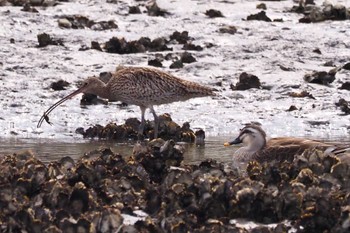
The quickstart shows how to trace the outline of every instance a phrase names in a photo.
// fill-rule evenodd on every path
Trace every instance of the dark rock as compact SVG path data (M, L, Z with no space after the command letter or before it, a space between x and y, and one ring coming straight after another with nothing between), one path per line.
M131 52L130 46L127 41L123 38L112 37L109 41L105 43L105 47L104 48L107 52L112 53L125 54L135 52L135 53L140 52L145 52L146 50L144 46L136 42L132 44L133 46L133 48L137 48L136 50L132 51Z
M100 132L101 132L103 128L104 127L100 125L96 125L92 127L90 127L84 131L84 135L83 133L84 138L93 138L98 137Z
M175 61L171 64L169 68L174 69L184 68L182 67L184 66L181 60L177 60Z
M345 20L350 19L350 16L349 11L345 6L340 4L334 5L327 3L329 4L324 4L322 10L318 7L314 6L308 6L306 7L301 4L297 7L293 7L291 11L299 13L303 13L306 15L298 21L302 23L321 22L327 20Z
M338 89L341 89L350 90L350 82L346 82L344 83L343 83L341 87Z
M114 29L118 28L118 26L115 21L111 20L107 21L102 21L96 22L92 20L91 21L88 17L81 15L72 15L68 16L64 16L62 17L58 20L58 23L60 27L76 29L80 29L89 28L95 30L101 31L102 30Z
M240 74L239 78L239 82L237 82L236 86L231 86L231 89L236 90L246 90L252 88L261 88L261 84L259 79L257 76L244 72Z
M144 46L146 48L150 47L152 42L150 38L146 37L142 37L137 41Z
M85 131L83 127L80 127L76 129L75 132L75 133L79 134L84 135Z
M50 35L45 33L41 33L43 34L38 34L37 36L39 44L38 47L45 47L49 45L59 45L63 46L63 44L62 40L58 39L52 39Z
M219 32L221 33L225 33L232 34L232 35L236 33L237 32L237 28L234 26L227 26L219 28Z
M300 1L299 5L295 6L293 6L290 10L290 12L299 13L304 13L305 11L305 7ZM299 21L300 23L300 20Z
M23 6L27 5L34 6L40 6L47 7L54 6L59 1L66 1L64 0L56 0L52 1L38 0L3 0L1 1L0 2L0 6Z
M168 61L169 60L174 60L179 58L174 54L172 53L169 53L165 55L164 59Z
M327 8L327 6L323 9L325 16L326 14L327 19L338 20L346 20L350 18L350 15L347 9L344 5L337 4L335 5Z
M321 50L319 48L315 48L312 52L319 54L322 54Z
M39 12L36 8L32 7L31 6L29 3L25 3L22 9L20 10L26 12L37 13Z
M163 66L161 61L160 60L156 58L157 59L148 60L148 65L151 66L158 67L162 67Z
M122 141L137 140L139 139L138 134L140 122L137 118L130 118L125 121L125 124L121 125L117 125L113 123L107 124L106 126L96 125L85 130L81 128L76 129L78 133L83 135L85 139L86 138L94 138L112 140ZM194 131L190 129L190 127L188 123L181 127L177 124L173 122L169 114L164 114L159 116L159 130L158 137L166 140L170 140L188 142L195 142L195 136ZM146 123L143 136L148 138L153 139L154 131L154 122L146 121Z
M61 17L58 21L59 26L67 28L79 29L90 28L93 24L94 22L90 20L89 19L88 17L81 15L73 15L69 16L65 16Z
M105 43L104 49L106 52L123 54L134 53L140 53L148 51L152 52L163 51L170 51L173 49L168 46L169 40L163 37L159 37L152 40L147 37L142 37L138 40L132 41L127 41L123 38L112 37L109 41ZM187 50L203 51L203 49L201 46L192 44L191 41L193 39L188 36L188 32L186 31L181 32L175 31L170 37L171 41L175 40L179 43L184 45L182 49Z
M185 43L182 49L185 50L192 50L197 51L201 51L204 49L199 45L195 45L191 43Z
M338 108L339 106L341 110L345 115L349 115L350 113L350 109L349 102L342 98L340 99L339 100L337 104L336 102L336 105Z
M129 9L129 14L141 14L141 10L140 10L139 6L130 6Z
M196 130L195 133L195 144L198 145L204 145L205 143L205 133L203 129L198 129L200 130Z
M105 52L123 54L136 53L140 53L148 51L154 52L157 51L163 51L172 50L172 48L167 47L167 41L164 37L157 38L151 41L150 39L146 37L142 37L138 40L136 41L132 41L128 42L123 38L112 37L109 41L105 43L105 47L103 48L107 51Z
M81 45L81 48L80 46L79 51L86 51L91 49L91 47L89 47L86 45Z
M205 14L206 15L210 18L223 17L224 17L222 13L221 12L221 11L213 9L210 9L206 11Z
M170 37L171 40L175 40L180 44L186 44L190 39L188 31L182 31L181 33L177 31L175 31Z
M321 71L319 72L315 71L310 74L308 74L304 75L304 80L307 82L311 83L315 83L324 85L328 85L334 81L337 70L337 69L335 70L330 70L329 72Z
M80 101L80 105L92 105L103 104L105 105L109 103L105 100L101 99L96 95L92 94L83 94L83 96L82 96Z
M137 118L129 118L125 121L125 125L132 128L136 133L139 129L139 127L141 123Z
M315 4L314 0L305 0L305 5L315 5Z
M5 7L8 3L9 4L14 6L22 6L27 3L28 0L8 0L4 2L0 2L2 5L3 3Z
M311 23L312 22L310 18L308 17L304 17L300 19L299 18L299 23Z
M94 50L102 51L102 49L99 43L99 42L96 41L92 41L91 44L91 49L96 49Z
M90 28L94 30L101 31L103 30L116 29L118 28L118 26L115 21L111 20L107 21L94 22L93 24L92 24Z
M70 84L66 81L62 80L58 80L60 81L54 82L50 85L50 89L51 88L56 91L59 90L66 90L66 86L67 88Z
M350 62L349 62L345 64L342 68L346 70L350 70Z
M185 52L181 54L181 62L184 63L192 63L197 61L193 56L191 53Z
M205 43L205 47L207 48L211 48L215 46L216 45L210 42L207 43Z
M323 120L325 121L319 120L311 120L306 122L313 126L330 125L329 124L331 123L327 120Z
M273 21L268 17L267 16L265 11L262 11L256 14L249 15L247 18L247 20L256 20L270 22Z
M257 9L266 10L267 8L265 3L259 3L256 7Z
M323 66L331 67L335 67L335 65L333 61L328 61L324 63Z
M290 111L288 112L298 110L298 108L296 106L292 105L291 105L287 111Z
M147 9L148 15L151 16L163 16L163 17L167 15L169 15L169 11L168 13L166 10L159 8L159 7L155 1L152 4L146 7Z
M164 38L162 37L158 37L160 38L154 38L156 39L152 40L149 46L149 51L163 51L170 50L172 49L168 48L166 44L167 44L167 40Z

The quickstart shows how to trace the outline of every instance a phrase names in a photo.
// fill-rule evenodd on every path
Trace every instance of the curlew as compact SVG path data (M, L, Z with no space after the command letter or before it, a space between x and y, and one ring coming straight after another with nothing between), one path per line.
M300 154L309 149L317 149L323 151L327 154L332 154L337 155L340 159L349 160L350 158L349 150L350 150L349 146L339 146L314 140L294 137L284 137L272 138L267 141L265 132L258 124L246 124L246 126L240 130L238 137L232 141L224 144L226 146L243 143L244 146L236 150L233 155L233 161L239 163L243 163L255 160L259 162L270 161L276 159L289 160L294 158L294 155Z
M145 123L145 112L148 107L153 115L155 124L154 131L155 138L157 137L159 124L158 117L154 109L154 105L166 104L178 101L185 101L192 98L199 97L214 96L214 88L206 87L197 83L181 79L159 70L151 68L131 67L122 67L112 75L111 79L106 84L97 77L90 77L85 80L80 88L52 105L43 115L39 121L37 127L40 127L43 121L45 120L49 123L48 118L48 114L58 106L67 100L80 93L94 94L102 98L117 101L121 101L131 105L136 105L140 107L141 111L141 123L139 129L139 135L143 135Z

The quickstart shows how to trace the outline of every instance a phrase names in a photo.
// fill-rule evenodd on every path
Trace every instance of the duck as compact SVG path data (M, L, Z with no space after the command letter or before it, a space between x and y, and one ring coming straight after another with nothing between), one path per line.
M349 160L350 156L350 146L339 146L329 143L305 138L289 137L278 137L267 140L266 132L262 128L260 124L254 123L245 124L245 126L240 131L237 137L233 140L229 142L225 142L223 146L228 146L238 144L243 144L243 146L236 150L233 155L233 161L243 163L249 162L255 160L260 163L265 162L269 162L277 159L282 160L288 160L290 161L294 159L294 155L301 154L305 151L311 149L315 149L320 150L327 154L337 155L340 159Z

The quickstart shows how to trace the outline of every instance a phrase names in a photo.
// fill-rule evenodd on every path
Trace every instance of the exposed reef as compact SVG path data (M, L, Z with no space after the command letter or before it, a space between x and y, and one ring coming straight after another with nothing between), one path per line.
M205 160L198 164L190 165L183 163L183 148L172 141L155 140L145 144L136 144L132 155L126 157L115 153L110 149L97 150L86 154L76 161L67 156L45 165L29 152L1 156L0 162L0 219L2 232L171 232L257 232L286 232L292 228L299 232L348 232L350 228L350 181L350 166L334 156L324 154L315 150L307 151L288 161L277 161L261 164L253 161L248 164L244 175L240 175L225 164L211 160ZM235 223L237 219L244 219L263 224L250 231ZM145 216L141 217L132 225L125 220L131 216L136 217L136 211L144 211ZM262 225L272 223L276 225Z

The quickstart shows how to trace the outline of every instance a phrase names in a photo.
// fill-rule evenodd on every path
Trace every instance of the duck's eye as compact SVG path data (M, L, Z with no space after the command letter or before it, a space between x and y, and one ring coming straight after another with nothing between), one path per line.
M251 131L247 129L243 131L243 133L248 134L252 134L252 131Z

